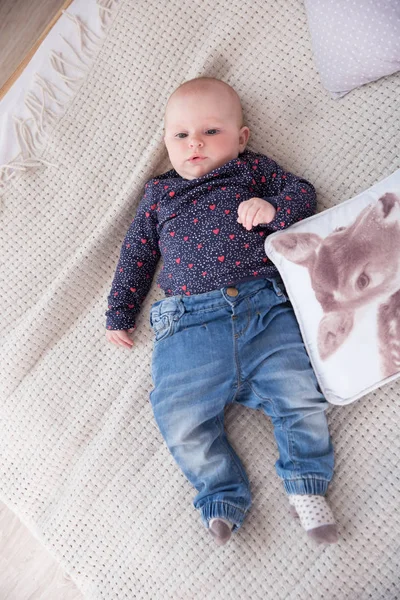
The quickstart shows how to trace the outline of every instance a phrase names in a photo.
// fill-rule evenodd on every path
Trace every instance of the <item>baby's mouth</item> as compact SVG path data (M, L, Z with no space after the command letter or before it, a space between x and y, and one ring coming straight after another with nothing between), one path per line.
M199 162L205 159L206 157L199 155L194 155L188 159L190 163L191 162Z

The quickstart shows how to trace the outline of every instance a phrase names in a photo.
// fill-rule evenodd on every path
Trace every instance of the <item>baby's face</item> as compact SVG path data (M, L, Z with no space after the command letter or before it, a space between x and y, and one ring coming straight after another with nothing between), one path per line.
M191 180L202 176L223 165L238 156L245 148L249 135L248 127L241 127L241 109L232 97L223 90L217 89L208 89L203 91L196 91L192 90L175 94L170 100L167 107L165 121L165 135L164 139L172 165L179 175L185 179Z

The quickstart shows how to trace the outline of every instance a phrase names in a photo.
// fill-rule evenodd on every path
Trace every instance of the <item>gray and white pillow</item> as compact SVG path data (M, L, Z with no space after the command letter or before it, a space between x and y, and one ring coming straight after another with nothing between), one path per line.
M400 0L305 0L306 11L310 30L315 62L323 84L333 98L340 98L355 88L400 70Z

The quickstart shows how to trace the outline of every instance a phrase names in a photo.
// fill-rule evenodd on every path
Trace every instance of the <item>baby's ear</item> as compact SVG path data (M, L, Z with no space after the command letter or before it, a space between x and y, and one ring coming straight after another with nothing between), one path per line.
M243 152L248 142L250 135L250 131L248 127L247 126L243 126L240 130L239 135L239 148L240 152Z

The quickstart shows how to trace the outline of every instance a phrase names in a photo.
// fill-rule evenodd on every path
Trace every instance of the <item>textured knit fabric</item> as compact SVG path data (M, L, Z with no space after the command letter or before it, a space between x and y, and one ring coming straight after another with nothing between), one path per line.
M249 279L277 276L277 270L265 255L264 246L265 237L270 233L284 228L314 213L316 204L314 187L306 181L286 172L268 157L247 150L237 158L197 179L187 181L172 170L149 181L145 187L145 194L123 243L111 291L108 300L107 329L127 329L134 326L136 316L150 288L160 254L164 263L158 278L158 284L167 296L199 294ZM266 226L253 227L249 232L237 221L239 203L255 196L268 200L276 209L276 217Z
M329 409L328 417L337 463L328 498L340 530L340 543L324 548L314 544L289 515L287 498L273 467L278 455L271 422L263 413L234 406L227 408L226 431L244 464L252 484L253 502L250 518L225 547L218 548L191 505L193 490L174 462L158 430L149 403L153 335L148 324L150 305L165 296L154 282L139 315L132 351L107 343L104 326L107 297L124 237L149 179L169 168L163 140L162 111L170 94L183 81L199 75L217 76L233 86L242 98L246 123L251 129L250 147L315 184L319 211L352 197L399 168L400 127L399 116L400 78L395 76L361 87L338 102L327 97L314 66L303 0L206 0L157 2L153 0L119 0L113 22L90 72L51 135L42 156L56 167L40 167L17 174L0 198L0 284L0 422L1 499L16 511L77 582L85 600L266 600L398 600L400 585L399 527L400 381L385 386L351 405Z

